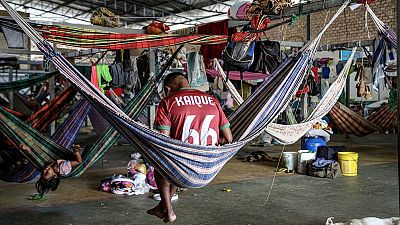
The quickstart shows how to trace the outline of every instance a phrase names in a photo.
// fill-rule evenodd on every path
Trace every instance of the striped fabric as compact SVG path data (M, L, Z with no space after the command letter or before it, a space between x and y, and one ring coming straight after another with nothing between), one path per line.
M62 147L58 145L49 138L41 134L37 131L2 108L0 106L0 124L1 122L0 131L10 139L16 147L20 144L25 144L33 150L29 155L28 152L21 152L36 168L40 168L47 163L61 158L68 159L73 157L73 153L67 149Z
M82 29L63 26L42 26L40 30L46 39L52 42L75 47L89 48L108 49L112 50L121 49L144 48L161 47L185 44L219 44L227 42L227 35L205 35L201 34L183 35L167 34L159 35L137 34L129 34L107 33L96 30Z
M77 137L78 133L82 127L85 120L88 114L91 110L90 104L86 100L80 99L74 106L71 110L67 119L63 122L61 126L57 128L57 131L53 134L51 139L58 144L68 149L70 149L75 141L76 137Z
M347 76L349 71L355 54L356 48L353 48L352 54L336 80L330 87L315 109L312 114L301 123L297 124L293 123L290 125L285 125L270 123L265 130L269 134L274 137L277 141L283 144L292 144L299 140L309 130L310 130L313 124L327 114L332 108L339 98L344 87L346 82ZM243 103L243 99L237 91L232 83L227 79L226 75L219 64L216 58L214 61L216 68L219 72L225 83L227 88L230 92L235 100L239 105ZM289 111L294 118L293 112L289 110Z
M339 128L341 132L349 134L353 134L357 136L364 136L369 134L380 130L380 127L365 119L365 118L348 108L344 105L338 102L332 109L329 114L333 121L335 125Z
M0 106L1 107L15 116L22 120L25 120L29 118L29 116L23 113L16 111L4 106Z
M23 183L28 182L36 178L40 173L32 164L28 163L28 164L21 165L18 167L10 167L6 169L0 168L0 180L4 181L9 182ZM10 159L6 158L5 160L14 160L10 158Z
M201 187L207 185L217 174L225 163L245 144L262 132L265 128L279 113L285 109L290 99L295 93L304 78L304 72L309 66L318 41L313 41L300 51L299 56L291 59L279 67L276 71L257 91L257 95L249 97L239 108L231 120L233 122L232 126L236 142L222 146L203 146L193 145L172 139L135 122L102 93L64 58L54 50L48 42L35 32L33 28L22 19L4 0L0 0L2 4L10 14L38 47L39 49L78 90L102 116L134 146L138 149L144 158L148 161L173 184L183 187ZM348 1L339 10L340 14L347 5ZM7 128L5 134L14 132ZM252 113L243 116L247 111Z
M75 96L76 95L76 91L71 85L56 96L56 97L49 102L38 111L33 114L26 122L30 124L34 128L39 131L42 131L63 112L68 108L68 105Z
M0 83L0 92L5 92L18 90L33 86L34 85L38 83L42 82L54 76L59 75L59 73L57 70L56 72L43 74L41 75L36 75L31 77L27 79L20 80L2 83Z
M57 130L55 134L52 136L52 140L59 146L63 146L65 148L70 149L76 138L78 133L82 126L87 115L91 108L87 101L83 100L79 100L75 105L69 114L68 118L64 122ZM4 181L11 182L19 182L19 183L31 181L33 179L38 175L39 171L45 164L50 162L54 162L55 158L49 157L52 159L49 161L45 161L48 159L38 160L36 162L25 164L17 169L7 173L8 168L4 168L0 169L0 179ZM40 133L33 129L27 132L32 132L38 134L40 138ZM24 127L19 127L17 126L19 130L24 130ZM64 155L64 157L70 157L73 155ZM11 158L8 160L15 160L15 158ZM19 143L17 140L15 143ZM7 121L10 123L12 121Z
M71 46L85 48L108 49L112 50L121 49L146 48L172 46L186 44L202 45L206 44L211 45L216 44L227 43L228 35L217 35L195 34L186 35L174 34L151 35L145 34L136 34L114 33L100 30L80 28L66 26L50 25L46 25L30 22L30 24L36 31L41 32L44 37L51 42ZM14 22L4 18L0 18L0 22L4 23L8 26L14 29L22 29Z
M382 105L377 111L370 115L367 119L372 123L377 125L382 130L390 130L394 128L395 128L397 119L397 111L391 111L390 112L389 107L386 103L385 105Z

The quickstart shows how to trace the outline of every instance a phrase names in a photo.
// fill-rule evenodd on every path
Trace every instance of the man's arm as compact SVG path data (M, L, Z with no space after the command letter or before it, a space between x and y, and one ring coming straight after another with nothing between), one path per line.
M233 139L233 137L231 131L229 127L226 128L220 131L221 133L219 140L219 144L224 145L222 144L232 143Z
M170 136L170 130L159 130L159 132L167 136Z

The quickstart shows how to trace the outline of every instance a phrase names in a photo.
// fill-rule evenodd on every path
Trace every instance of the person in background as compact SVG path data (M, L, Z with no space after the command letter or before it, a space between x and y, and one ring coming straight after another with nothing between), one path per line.
M232 142L232 136L229 123L220 105L216 99L210 95L190 88L187 78L180 72L168 74L164 80L164 87L166 91L166 97L161 100L157 110L155 122L155 128L163 134L172 138L193 144L202 145L218 145ZM155 175L156 182L160 192L161 200L159 204L153 208L147 211L148 214L157 216L165 222L173 222L176 218L171 203L171 199L175 193L178 187L170 183L161 173L156 170Z

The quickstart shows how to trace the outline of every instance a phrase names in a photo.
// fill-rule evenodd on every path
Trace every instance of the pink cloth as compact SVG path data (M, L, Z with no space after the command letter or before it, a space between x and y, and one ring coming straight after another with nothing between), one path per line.
M246 80L252 80L265 79L269 77L269 74L256 73L252 72L243 72L243 79ZM240 72L238 71L230 71L229 74L229 79L232 80L240 80ZM206 69L207 76L216 77L220 76L218 71L217 71L213 69ZM225 73L226 74L227 74L226 70Z
M101 90L99 86L98 76L96 67L94 64L91 68L91 83L93 83L97 89Z

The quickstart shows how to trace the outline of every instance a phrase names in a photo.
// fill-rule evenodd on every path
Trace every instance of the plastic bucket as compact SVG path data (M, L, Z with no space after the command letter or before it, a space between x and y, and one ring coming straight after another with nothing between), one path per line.
M338 160L341 167L341 169L343 176L357 176L358 158L358 153L354 152L338 152Z
M283 166L290 172L294 171L297 166L297 152L284 152L283 155Z
M321 146L326 146L326 142L324 138L320 137L309 137L305 139L304 144L302 147L302 149L306 149L311 151L313 152L317 152L318 147Z
M299 150L298 152L298 156L297 171L298 173L305 174L306 172L306 165L309 160L311 160L315 159L315 152L311 152L308 150Z

